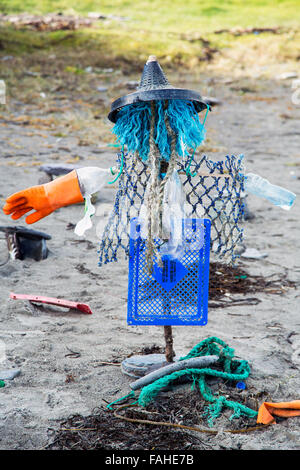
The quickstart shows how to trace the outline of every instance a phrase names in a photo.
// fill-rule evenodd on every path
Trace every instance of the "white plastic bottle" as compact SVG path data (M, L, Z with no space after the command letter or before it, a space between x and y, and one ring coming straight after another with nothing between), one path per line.
M87 195L91 195L97 192L103 188L108 181L112 178L112 174L109 168L108 169L104 169L97 167L85 167L76 170L79 183L82 195L84 197Z
M245 191L264 198L268 199L270 202L279 207L286 210L290 210L295 200L296 196L293 192L279 186L272 184L266 179L258 175L251 173L245 174L244 187Z

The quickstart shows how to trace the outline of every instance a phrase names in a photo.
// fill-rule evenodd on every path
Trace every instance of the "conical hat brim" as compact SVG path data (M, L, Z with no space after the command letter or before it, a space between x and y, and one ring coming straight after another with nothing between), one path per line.
M192 90L169 87L157 89L147 90L139 90L133 93L124 96L114 101L111 106L111 110L108 115L108 119L115 124L117 120L117 115L120 110L124 107L128 105L136 103L153 101L158 100L182 100L193 101L195 108L198 113L203 110L207 108L207 104L201 96L200 94Z

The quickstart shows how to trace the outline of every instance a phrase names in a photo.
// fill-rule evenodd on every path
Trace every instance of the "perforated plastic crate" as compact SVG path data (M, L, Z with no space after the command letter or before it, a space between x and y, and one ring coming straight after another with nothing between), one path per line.
M209 219L183 219L184 252L180 260L174 260L166 256L162 257L164 267L160 268L154 259L152 275L149 274L146 259L146 244L139 234L139 224L137 218L131 220L129 267L128 304L128 313L127 318L128 324L137 325L205 325L207 322L209 267L210 243L210 230L211 224ZM162 241L158 239L156 241L157 247L161 245Z

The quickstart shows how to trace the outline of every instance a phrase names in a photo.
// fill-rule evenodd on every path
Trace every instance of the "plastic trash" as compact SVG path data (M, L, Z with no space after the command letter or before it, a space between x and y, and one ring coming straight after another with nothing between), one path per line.
M92 223L91 218L95 213L95 208L91 202L91 195L86 195L85 200L85 214L83 218L76 224L74 231L75 234L79 236L83 236L86 231L92 227Z
M164 189L162 220L162 233L153 233L156 238L168 239L160 246L160 252L162 256L167 256L172 259L178 259L182 257L184 250L183 227L183 221L185 218L185 212L184 208L185 200L185 196L180 179L176 170L174 170L170 178L167 182ZM148 235L148 217L147 202L142 204L138 219L140 226L140 234L143 239L147 239ZM144 198L148 200L148 195Z
M246 386L245 382L241 381L240 381L236 383L236 388L240 390L245 390L246 388Z
M17 377L21 374L21 370L19 369L12 369L8 370L0 370L0 381L8 380L12 380L16 377Z
M279 186L271 184L268 180L258 175L251 173L247 173L245 177L244 185L245 191L253 194L267 199L275 205L280 207L285 210L290 210L295 200L296 196L293 192Z
M77 175L80 186L81 192L85 200L85 214L83 218L77 223L75 228L74 233L79 236L83 236L86 230L90 229L92 225L91 217L95 214L95 208L92 203L91 200L92 195L102 189L106 183L108 183L111 177L112 177L110 169L103 169L96 167L85 167L77 170Z
M104 187L105 184L109 182L112 177L111 170L109 169L104 169L96 167L85 167L76 170L82 194L84 198L88 195L91 195L97 192Z
M163 208L162 223L164 232L171 234L170 235L169 241L162 245L160 251L162 256L165 255L172 259L181 258L183 254L184 250L183 228L182 224L185 217L184 203L186 199L178 173L175 169L172 175L166 184L164 192Z
M264 258L268 256L268 253L259 251L254 248L247 248L241 253L241 257L251 259L260 259Z
M26 300L32 303L40 303L54 305L67 308L74 310L78 310L86 314L93 314L89 306L89 305L79 302L70 301L65 299L60 299L52 297L28 294L18 294L11 292L10 294L10 298L16 300Z
M167 255L162 255L163 267L159 266L158 262L154 262L152 271L148 270L147 259L147 248L141 236L137 236L139 223L138 218L132 218L131 223L131 231L129 255L129 273L127 321L129 325L203 325L207 324L208 303L209 260L210 252L210 235L211 223L209 219L203 219L198 223L199 219L185 219L183 225L183 239L185 243L183 256L175 259ZM160 245L161 240L156 238L156 243Z

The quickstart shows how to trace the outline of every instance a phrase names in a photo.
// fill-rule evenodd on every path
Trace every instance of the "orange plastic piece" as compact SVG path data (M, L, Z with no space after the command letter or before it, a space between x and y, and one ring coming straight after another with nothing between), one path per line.
M84 201L83 197L81 193L76 171L75 169L69 173L50 182L45 184L31 187L13 194L6 199L6 203L3 208L3 212L8 215L11 214L11 218L14 220L18 219L31 210L35 210L36 211L26 217L26 224L32 224L47 216L57 209L65 206Z
M281 417L285 417L300 416L300 400L294 400L296 401L274 403L264 402L260 407L258 412L257 423L268 424L275 423L275 419L273 415Z

